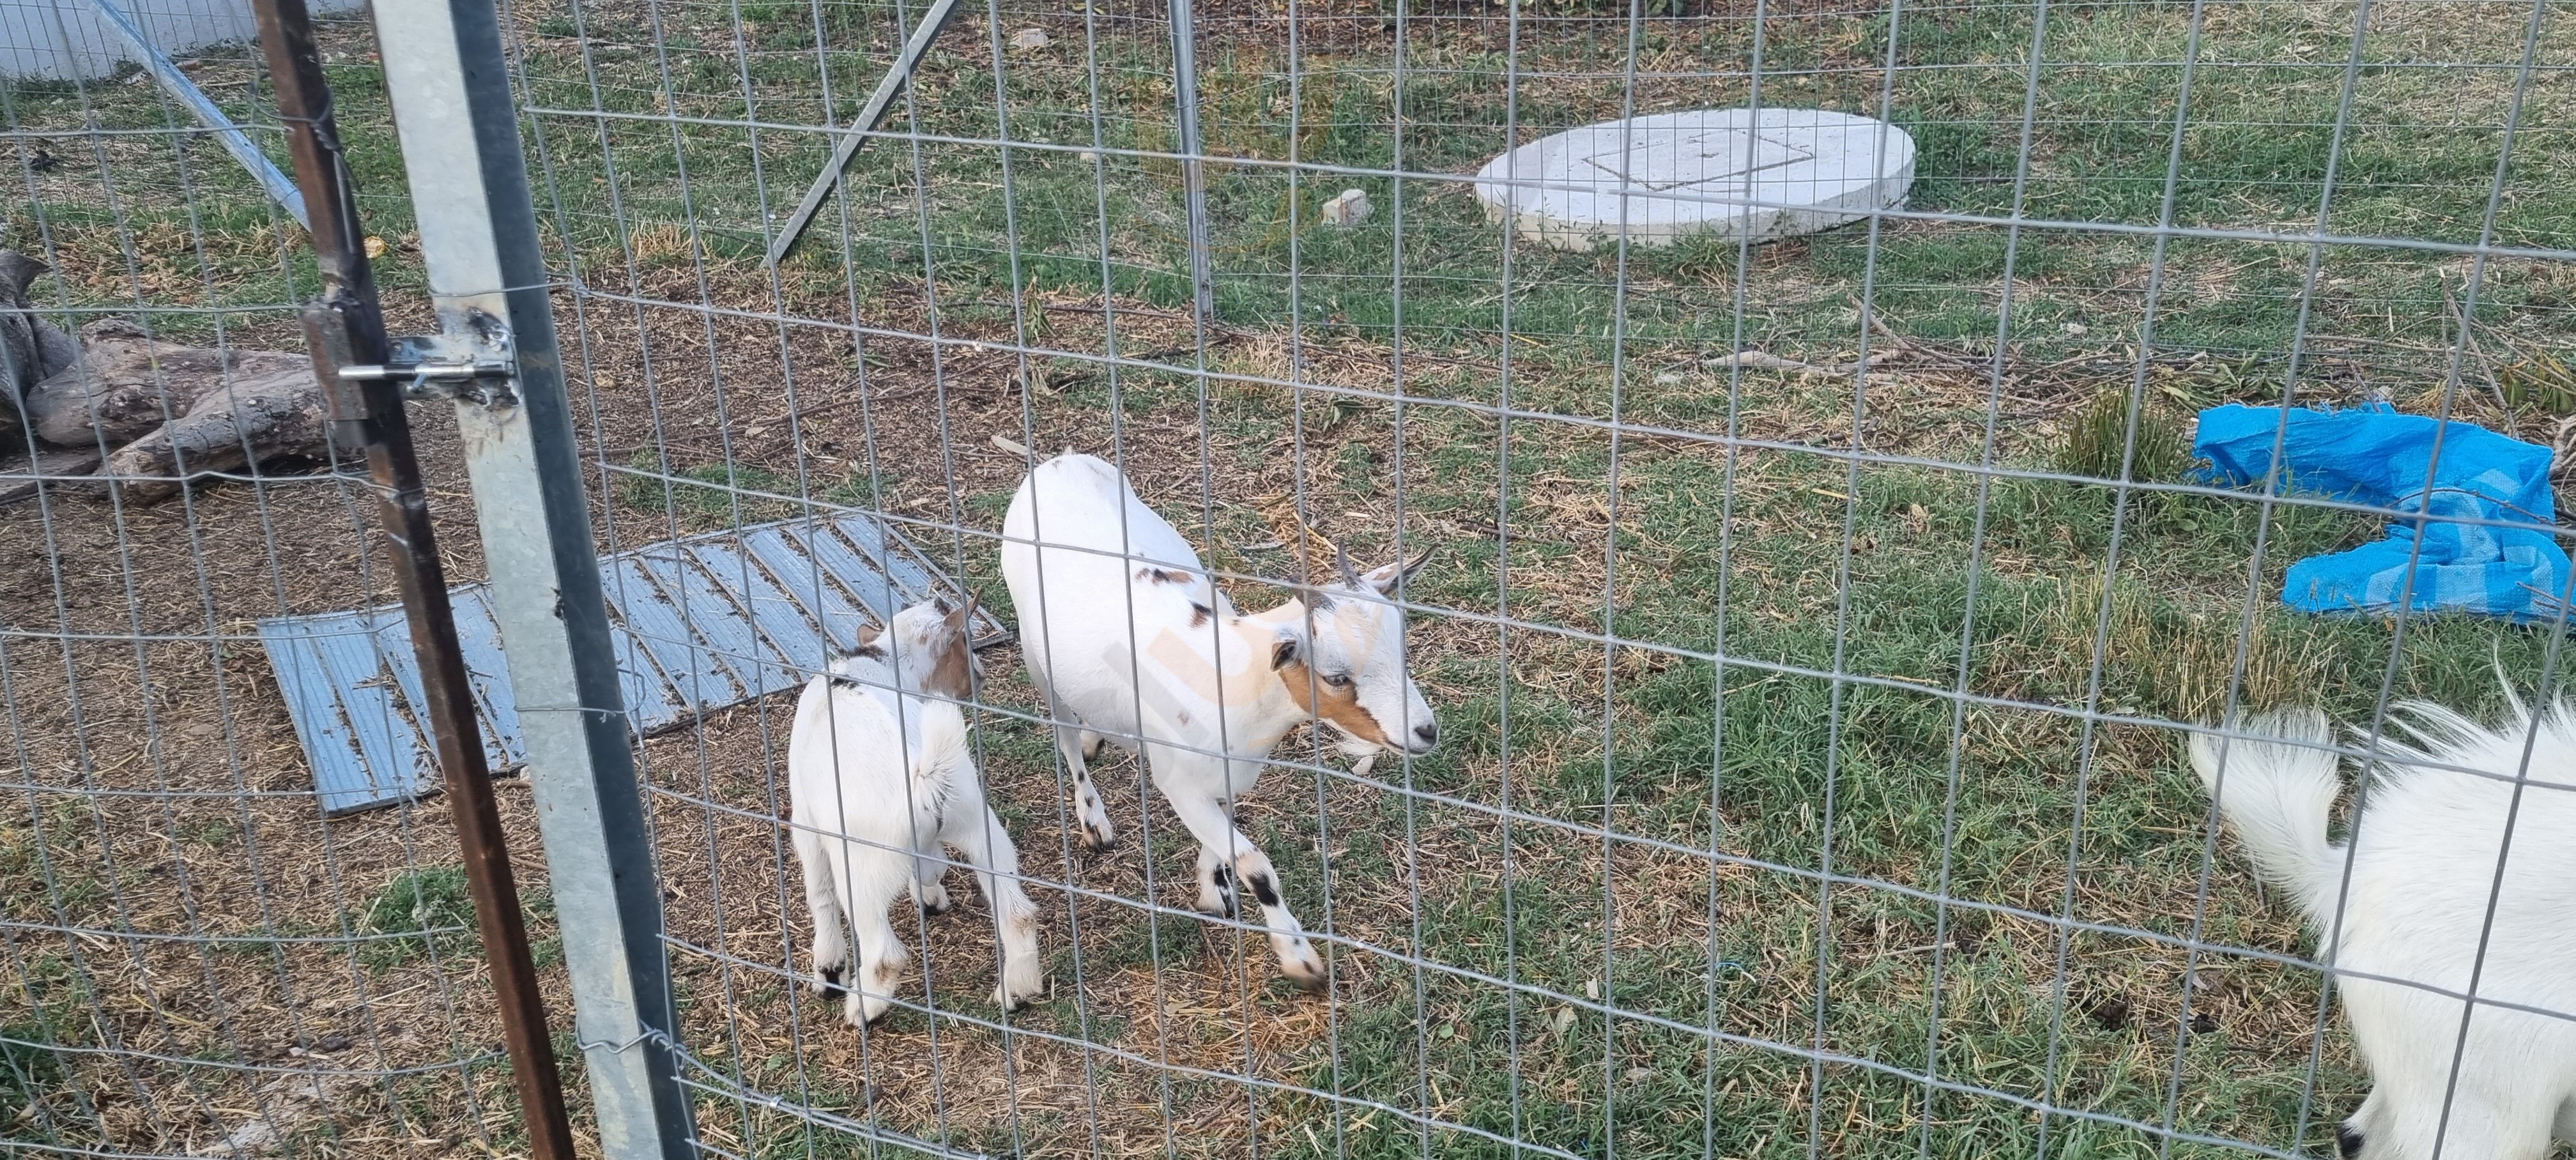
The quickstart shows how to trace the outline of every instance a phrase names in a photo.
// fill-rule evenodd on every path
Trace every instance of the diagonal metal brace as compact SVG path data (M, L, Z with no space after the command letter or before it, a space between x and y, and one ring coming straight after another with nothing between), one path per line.
M896 93L907 84L931 45L953 16L959 0L934 0L850 128L840 139L831 162L824 168L773 241L767 260L774 268L810 226L821 205L841 181L857 153L882 120Z
M156 47L128 13L111 0L92 0L92 5L113 31L123 39L155 82L213 134L217 142L248 171L270 197L309 232L311 227L302 193L237 125L229 119L168 56Z

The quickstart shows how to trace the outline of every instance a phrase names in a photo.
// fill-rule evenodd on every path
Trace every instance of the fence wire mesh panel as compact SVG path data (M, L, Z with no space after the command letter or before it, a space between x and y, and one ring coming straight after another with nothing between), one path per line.
M520 0L502 18L627 688L655 688L668 718L637 742L655 862L666 910L678 1067L703 1155L1642 1156L2543 1156L2575 1078L2574 727L2523 713L2557 694L2569 576L2548 488L2575 434L2576 10L2563 0L1823 4L1789 0L983 4L754 0ZM19 810L4 838L10 990L0 1128L37 1151L188 1154L269 1123L281 1152L509 1152L521 1146L444 816L418 805L326 819L251 622L385 602L357 474L270 466L144 504L53 470L0 520L20 550L1 605ZM136 319L167 341L287 352L308 266L287 215L155 84L21 79L0 88L23 182L6 241L52 267L29 292L37 317ZM419 311L408 203L365 25L324 30L392 312ZM899 605L972 594L1012 632L968 671L915 672L911 707L877 693L938 645ZM784 258L782 232L915 31L946 24ZM254 52L218 46L179 65L275 157ZM2361 615L2318 613L2321 560L2388 540ZM1644 135L1651 117L1733 109L1756 131ZM1634 117L1628 134L1542 169L1552 134ZM434 420L422 453L463 512L454 429ZM1588 223L1518 199L1603 191ZM522 858L535 938L550 938L542 867ZM2337 443L2262 409L2329 409ZM504 789L504 817L534 850L534 810ZM451 572L481 578L474 536L455 534ZM1827 146L1813 110L1869 121ZM2516 461L2468 424L2542 448Z
M702 1145L711 1154L2294 1155L2327 1149L2369 1086L2294 906L2261 892L2184 760L2182 725L2317 703L2373 736L2391 701L2422 696L2476 715L2551 682L2558 630L2452 616L2312 617L2279 603L2289 563L2378 538L2387 513L2193 482L2191 416L2208 405L2396 405L2562 446L2570 247L2569 12L2563 4L1199 4L1187 69L1159 5L966 6L796 247L771 268L780 227L927 6L817 3L521 5L516 51L611 543L655 543L731 525L876 512L1015 621L971 697L975 759L1037 909L1047 991L1006 1015L990 992L1004 961L988 909L940 918L861 888L857 960L817 963L798 841L877 841L795 794L793 697L714 715L645 744ZM1060 553L1048 622L1007 560L1014 493L1036 464L1069 449L1112 462L1248 613L1339 577L1330 538L1364 569L1435 550L1399 587L1410 630L1348 694L1404 744L1399 662L1436 716L1438 745L1354 765L1340 738L1295 728L1229 828L1201 788L1207 753L1158 750L1151 777L1086 706L1153 696L1159 633L1268 632L1296 615L1238 623L1132 518L1133 586ZM1916 150L1904 206L1808 237L1623 244L1615 219L1578 251L1494 221L1469 175L1515 145L1622 116L1754 106L1854 113L1902 127ZM814 982L818 966L860 977L879 898L910 958L882 1021L852 1028ZM1265 938L1266 896L1217 917L1202 844L1302 921L1322 966L1314 995ZM1050 721L1109 735L1088 763L1115 846L1093 852L1084 788ZM1134 614L1119 664L1063 657ZM2477 884L2495 877L2493 831L2458 848ZM1023 663L1059 638L1052 699ZM1326 202L1355 187L1374 211L1348 225ZM1167 581L1213 614L1162 618ZM1218 713L1261 716L1249 677Z
M42 0L0 13L0 134L10 190L0 205L0 604L0 694L6 713L0 816L0 1137L17 1154L93 1156L503 1154L526 1150L454 831L444 803L396 798L374 812L328 817L282 689L295 675L262 651L261 621L385 605L395 590L365 464L330 440L295 311L317 286L287 168L285 145L246 3L56 4ZM422 324L400 165L363 15L324 18L365 204L410 326ZM377 696L328 723L339 743L409 734L415 710L393 680L411 648L400 631L343 633L348 670L326 675ZM452 428L427 436L434 484L453 500L462 481ZM552 933L540 866L526 898L541 940ZM385 778L436 774L423 744ZM503 790L503 809L523 828L533 814L524 791ZM452 567L480 574L474 538L452 544ZM120 17L142 35L139 45L101 30Z

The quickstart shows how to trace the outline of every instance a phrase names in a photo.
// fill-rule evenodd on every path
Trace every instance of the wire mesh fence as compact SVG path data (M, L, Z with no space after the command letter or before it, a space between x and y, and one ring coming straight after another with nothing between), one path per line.
M678 1022L669 1035L700 1155L2318 1155L2374 1089L2343 1012L2379 971L2518 1013L2564 1009L2522 974L2568 926L2564 901L2506 890L2505 821L2448 844L2478 889L2442 898L2487 969L2327 967L2298 886L2266 892L2187 761L2187 737L2242 713L2316 704L2356 728L2345 748L2386 758L2412 697L2487 719L2557 687L2565 573L2522 624L2404 609L2318 617L2282 603L2292 564L2378 540L2408 506L2213 481L2195 472L2193 416L2212 406L2390 407L2568 447L2576 270L2576 27L2553 1L2128 3L1216 3L1195 7L1186 65L1161 5L962 7L799 245L771 266L780 226L926 9L923 4L541 0L502 19L596 539L635 673L689 702L636 744ZM0 511L14 549L1 650L20 808L0 832L11 993L0 1123L37 1151L149 1155L204 1152L262 1123L310 1154L521 1150L444 813L420 804L326 818L249 622L387 599L350 470L273 462L143 507L36 458L30 498ZM1037 626L1004 562L1015 490L1065 449L1113 463L1245 611L1432 550L1387 592L1437 743L1364 755L1349 729L1299 725L1222 812L1313 946L1321 989L1275 954L1251 873L1213 880L1171 778L1190 746L1138 761L1132 725L1069 718L1025 664ZM819 986L800 844L828 829L789 787L805 659L757 619L763 598L815 610L837 645L929 591L975 592L1013 627L964 697L974 761L1037 913L1044 992L1006 1012L990 890L947 876L958 914L893 913L911 958L882 1021L855 1028ZM187 344L285 351L310 267L283 212L153 85L17 80L0 89L22 180L6 242L48 263L32 305L68 323L121 315ZM1913 143L1910 195L1824 233L1551 244L1489 214L1473 175L1512 147L1620 117L1731 107L1823 109L1886 121ZM423 263L370 29L353 19L323 32L390 310L425 328ZM2448 1154L2539 1155L2473 1132L2484 1040L2452 1005L2427 1108L2377 1096L2365 1139L2453 1125ZM925 566L881 591L762 556L759 537L829 538L872 527ZM276 155L255 52L213 48L179 63ZM435 422L423 442L459 580L480 575L454 432ZM2503 809L2560 813L2554 733L2504 757L2431 761L2535 779ZM529 795L504 788L543 968L559 963ZM1333 225L1325 204L1350 188L1373 208Z
M343 818L325 817L255 626L265 618L377 605L392 593L383 545L370 534L365 467L334 451L318 423L256 451L229 436L201 449L182 435L279 380L274 367L304 363L295 306L315 288L301 227L188 101L146 71L91 7L38 2L0 13L0 115L10 151L0 247L40 265L10 265L6 350L0 350L0 545L0 693L8 715L0 875L0 1136L25 1155L377 1154L512 1149L519 1132L454 839L435 801ZM245 6L148 4L119 8L176 75L268 157L284 156ZM376 194L401 188L365 27L341 16L335 58ZM404 645L399 635L360 644L373 671ZM404 198L375 196L370 205L391 228L407 213ZM359 729L401 726L391 708ZM456 487L450 433L443 482Z

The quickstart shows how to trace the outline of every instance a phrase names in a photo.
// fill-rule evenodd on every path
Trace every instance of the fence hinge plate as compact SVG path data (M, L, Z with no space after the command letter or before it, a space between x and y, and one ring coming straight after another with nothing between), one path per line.
M402 381L405 397L416 400L441 399L474 403L491 409L517 406L515 349L507 334L496 329L470 340L448 335L419 335L390 337L391 357L385 364L343 366L338 373L347 381Z

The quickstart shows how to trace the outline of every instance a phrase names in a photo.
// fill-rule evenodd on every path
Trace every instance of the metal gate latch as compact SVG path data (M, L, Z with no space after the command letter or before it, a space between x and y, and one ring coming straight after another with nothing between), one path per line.
M442 335L396 336L390 339L391 357L387 363L343 366L338 373L343 380L358 382L400 380L405 398L416 400L439 398L497 408L514 406L519 402L515 389L516 362L506 338L459 356L453 348L459 344Z

